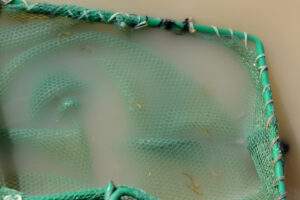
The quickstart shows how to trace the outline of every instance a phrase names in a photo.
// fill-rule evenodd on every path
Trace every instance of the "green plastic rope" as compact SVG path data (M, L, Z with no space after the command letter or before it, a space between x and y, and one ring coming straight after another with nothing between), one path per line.
M149 195L144 191L139 189L134 188L130 186L122 186L116 187L110 182L108 182L106 189L102 188L97 189L82 191L74 192L62 194L58 194L45 196L27 197L26 196L22 199L27 200L41 200L39 199L48 200L118 200L122 197L125 196L129 196L136 199L141 200L159 200Z

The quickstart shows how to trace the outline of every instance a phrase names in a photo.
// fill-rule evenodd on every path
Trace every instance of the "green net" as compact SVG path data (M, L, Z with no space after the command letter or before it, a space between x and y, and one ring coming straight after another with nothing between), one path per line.
M142 18L137 16L66 5L34 4L24 1L14 1L2 7L0 19L0 95L1 99L0 164L0 194L5 200L25 198L32 199L152 199L217 199L244 200L285 199L280 152L278 143L276 121L272 112L271 92L267 81L260 78L267 75L264 66L258 63L257 50L247 42L247 35L241 40L241 33L228 31L227 37L219 37L222 31L214 27L209 27L214 34L183 34L199 29L187 19L183 23L155 18ZM152 26L174 31L150 30L146 26ZM93 189L103 187L112 179L119 187L109 183L106 189ZM117 25L118 29L113 28L110 23Z

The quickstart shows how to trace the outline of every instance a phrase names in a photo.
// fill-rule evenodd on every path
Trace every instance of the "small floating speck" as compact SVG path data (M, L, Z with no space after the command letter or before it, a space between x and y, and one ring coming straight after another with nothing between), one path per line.
M208 130L204 129L206 130L203 130L203 132L207 137L211 137L211 136Z
M117 165L115 167L114 165L114 169L117 173L121 173L123 171L121 167Z
M211 170L210 173L211 175L217 177L221 176L221 172L215 170Z
M197 184L196 183L193 176L191 174L184 172L182 172L183 175L189 178L189 179L191 183L190 185L187 185L193 192L200 196L201 194L202 196L202 192L199 191L199 185Z
M239 120L245 116L245 112L241 112L237 117L237 120Z
M203 94L207 94L208 95L213 93L213 89L202 89L201 92Z
M57 35L59 44L61 42L61 38L64 36L69 36L69 37L73 35L73 34L68 32L64 32L62 33L58 33Z
M142 109L142 105L138 103L136 103L136 106L140 109Z

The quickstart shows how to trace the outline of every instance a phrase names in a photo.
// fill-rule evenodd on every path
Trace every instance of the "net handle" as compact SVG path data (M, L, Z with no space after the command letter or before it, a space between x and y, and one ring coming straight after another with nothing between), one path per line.
M118 23L124 27L128 26L137 29L147 27L157 27L164 28L167 30L179 30L192 33L197 32L208 34L215 34L219 37L237 38L245 41L245 46L247 49L248 41L253 42L256 48L257 57L254 62L260 71L260 77L262 86L264 89L262 90L266 111L266 130L269 135L271 141L276 141L271 145L276 180L275 181L278 186L279 194L278 200L286 200L286 194L285 190L283 166L282 156L280 148L279 140L273 140L279 137L278 132L277 121L275 115L271 89L267 71L266 63L263 44L260 39L253 35L245 32L234 31L229 29L218 28L214 26L208 26L191 23L190 17L183 22L166 19L150 17L141 17L137 15L103 10L90 9L79 6L67 5L56 5L44 3L39 3L37 4L28 2L25 0L0 0L5 7L12 8L16 10L23 11L30 13L43 14L53 16L60 16L67 17L79 20L83 20L91 22L114 23Z

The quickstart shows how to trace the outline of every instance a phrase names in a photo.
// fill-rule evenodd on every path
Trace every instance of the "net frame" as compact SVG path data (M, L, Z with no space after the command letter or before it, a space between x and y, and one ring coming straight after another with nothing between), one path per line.
M43 3L31 3L24 0L1 0L1 6L14 9L20 11L24 11L28 13L37 14L66 17L78 20L83 20L89 22L99 22L109 24L120 23L121 28L128 26L134 29L139 29L147 27L156 28L162 28L167 30L182 31L192 33L198 32L211 35L217 35L220 39L221 37L232 38L237 38L244 41L247 48L248 41L253 43L256 49L257 58L256 56L254 67L255 67L259 70L259 74L263 90L261 92L263 96L265 107L266 131L271 142L270 147L272 151L273 161L273 166L275 177L274 184L278 189L280 195L276 200L286 200L286 195L284 179L283 160L283 156L280 149L278 130L278 125L274 109L274 103L268 75L264 49L262 41L254 35L244 32L234 31L230 29L219 28L215 26L208 26L191 23L191 18L187 18L184 22L180 22L172 20L145 16L143 17L137 15L111 11L95 9L89 9L81 6L65 5L58 5ZM84 199L94 199L98 198L102 195L106 199L116 200L121 198L123 196L130 196L136 199L157 199L148 195L144 191L128 186L123 186L117 187L110 181L105 189L101 189L85 191L74 193L70 193L62 195L50 195L46 197L25 197L25 199L74 199L80 197ZM9 195L3 198L8 197L14 199L19 199L18 195L13 196Z

